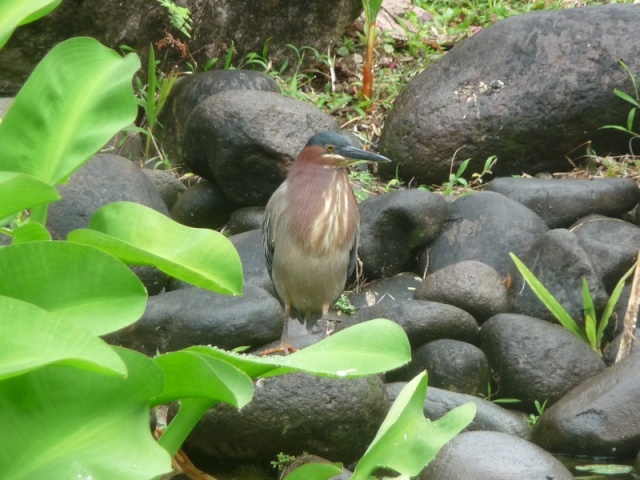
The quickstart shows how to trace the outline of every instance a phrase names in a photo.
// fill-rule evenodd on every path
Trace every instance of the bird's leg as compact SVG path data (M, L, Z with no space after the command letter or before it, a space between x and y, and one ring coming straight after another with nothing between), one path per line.
M328 312L330 307L329 303L325 302L322 306L322 315L321 320L324 324L324 332L327 337L332 334L335 328L335 324L333 320L329 319Z
M298 350L290 343L288 336L288 327L291 316L290 312L291 310L291 306L290 302L284 301L284 321L282 333L279 345L273 348L268 349L260 352L261 356L268 355L280 352L284 353L285 356Z

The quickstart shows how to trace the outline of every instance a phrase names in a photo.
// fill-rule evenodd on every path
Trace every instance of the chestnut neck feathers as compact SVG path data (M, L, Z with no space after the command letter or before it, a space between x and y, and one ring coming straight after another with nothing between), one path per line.
M321 154L322 148L314 146L306 149L310 155L300 156L292 166L287 178L287 194L291 200L289 213L292 231L295 232L298 243L311 252L322 254L330 253L333 248L340 248L353 243L358 227L358 209L349 181L347 169L334 166L334 160ZM308 151L312 149L321 151Z

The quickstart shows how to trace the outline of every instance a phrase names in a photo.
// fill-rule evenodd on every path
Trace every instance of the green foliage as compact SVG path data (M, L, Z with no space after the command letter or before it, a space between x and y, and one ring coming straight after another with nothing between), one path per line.
M498 392L494 392L491 381L487 382L487 394L479 394L487 401L498 404L510 404L521 403L521 399L511 398L495 398L495 396Z
M464 190L476 188L481 186L483 182L483 177L492 173L491 169L497 160L497 156L491 156L486 159L481 173L474 172L471 176L472 179L469 183L463 176L468 166L470 159L463 161L454 174L453 171L453 160L452 163L448 181L442 184L443 189L443 194L447 195L451 194L460 189Z
M68 239L74 242L95 246L114 255L127 264L142 265L153 265L167 274L200 287L227 294L237 294L242 292L242 271L239 255L230 242L222 241L225 237L217 231L187 227L179 224L159 213L144 206L129 202L119 202L104 206L96 211L87 228L70 232Z
M533 427L537 422L539 417L545 411L547 403L547 399L546 398L542 404L537 400L534 401L534 405L537 413L530 413L527 422L530 427Z
M605 478L601 476L611 476L615 477L621 475L626 475L631 474L634 470L633 466L629 465L607 464L594 464L590 465L578 465L573 468L578 472L583 472L597 475L599 476L580 477L576 477L576 480L598 479ZM633 475L634 478L637 475ZM626 476L622 478L627 478Z
M188 38L191 38L192 21L190 9L176 5L172 0L157 0L159 4L166 8L169 14L169 18L172 25Z
M27 174L53 186L64 181L86 161L87 152L94 152L106 144L116 131L131 123L138 112L131 84L131 76L140 66L138 56L130 54L122 58L115 52L101 45L95 39L79 37L70 39L55 46L38 65L25 85L21 89L0 125L0 157L2 170Z
M128 127L124 130L138 132L146 137L144 154L146 158L153 160L157 158L163 164L171 165L164 152L158 144L155 137L157 128L162 126L158 121L158 117L167 99L170 92L178 78L177 74L173 71L166 75L158 69L159 61L156 60L153 45L150 45L147 69L147 79L148 83L144 85L139 75L135 77L137 100L138 105L142 108L145 114L143 122L141 127ZM153 150L155 156L151 158Z
M584 329L580 327L564 308L517 256L510 252L512 260L528 285L540 300L554 316L562 326L573 333L587 343L597 353L601 355L604 332L615 307L618 301L627 278L631 275L638 264L638 261L628 270L618 282L610 297L599 321L595 309L586 279L583 278Z
M61 0L40 0L27 2L23 0L3 0L0 4L0 43L1 49L9 39L15 28L32 22L54 10L61 2Z
M356 308L351 302L349 298L346 295L342 294L338 300L335 305L335 308L341 312L348 315L352 315L356 312Z
M153 440L149 430L149 400L162 389L162 373L152 360L143 355L131 351L113 348L113 352L119 355L126 368L127 375L101 374L72 366L56 364L40 368L0 382L0 405L3 430L3 446L0 450L0 464L5 478L18 479L45 478L55 480L78 478L97 478L127 480L151 479L170 470L170 455ZM25 325L30 319L26 317L20 319Z
M626 124L625 126L617 125L607 125L601 128L613 129L621 131L631 135L631 137L629 144L631 153L633 152L632 145L632 141L635 139L640 138L640 129L636 128L634 130L635 116L640 106L640 94L639 92L636 78L625 63L620 59L620 64L627 73L632 83L633 89L633 96L630 95L614 87L614 94L623 100L629 103L632 107L628 114Z
M473 420L476 410L475 403L468 403L452 410L438 420L433 422L425 418L423 410L427 387L427 375L424 371L406 385L396 399L371 444L355 468L352 480L365 480L373 477L374 472L382 467L399 473L407 478L417 476L420 472L436 455L441 448L467 426ZM310 471L307 478L316 480L327 479L336 474L334 470L322 475L312 476ZM291 480L304 477L294 475L298 469L284 479Z
M270 463L273 468L277 470L280 475L287 466L295 461L297 457L294 455L290 455L283 453L285 452L281 452L277 454L277 461L271 461ZM306 456L306 452L302 454Z

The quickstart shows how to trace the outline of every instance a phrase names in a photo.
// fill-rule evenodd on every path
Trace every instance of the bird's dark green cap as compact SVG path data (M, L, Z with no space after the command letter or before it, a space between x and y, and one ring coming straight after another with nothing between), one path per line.
M355 147L348 136L342 133L334 131L325 131L312 136L307 143L305 147L318 146L325 148L330 145L334 147L336 153L350 159L363 160L378 162L392 162L387 157Z

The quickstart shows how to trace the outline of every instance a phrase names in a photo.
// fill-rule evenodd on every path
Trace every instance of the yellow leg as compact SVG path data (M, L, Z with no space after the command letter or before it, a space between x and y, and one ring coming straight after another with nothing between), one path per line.
M293 347L290 342L288 336L288 325L291 318L290 314L291 306L290 302L284 302L284 321L282 333L279 345L273 348L268 349L260 352L261 356L274 354L281 352L285 355L297 351L297 348ZM323 317L324 315L324 308L323 306Z

